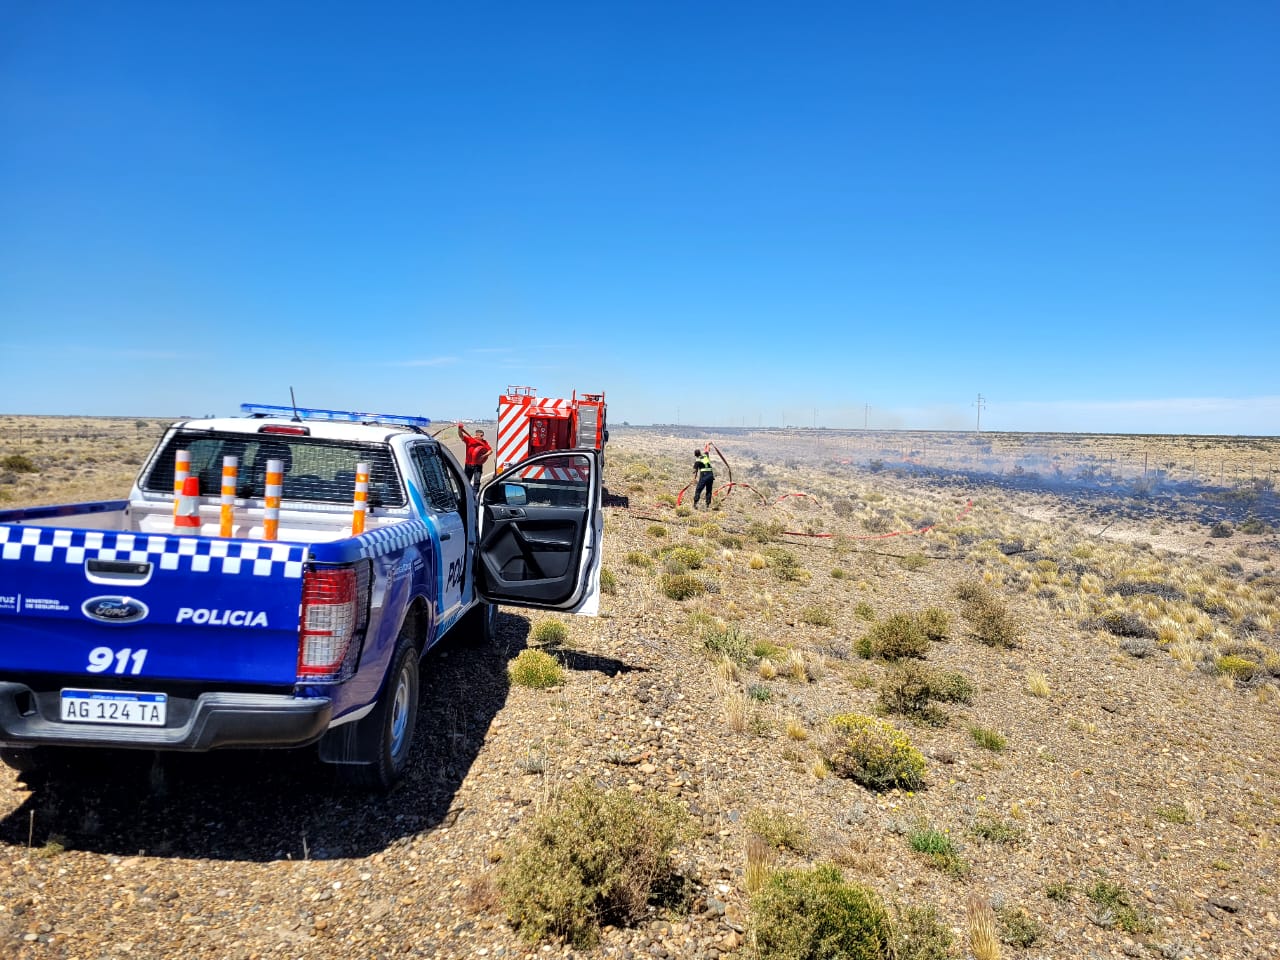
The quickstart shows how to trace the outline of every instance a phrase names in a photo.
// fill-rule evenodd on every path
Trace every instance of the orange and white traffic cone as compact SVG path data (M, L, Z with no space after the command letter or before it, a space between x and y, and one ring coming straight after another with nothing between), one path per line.
M278 536L279 517L283 480L283 459L268 459L266 470L264 496L263 539L274 542Z
M225 456L223 460L221 492L220 519L220 537L231 538L234 525L234 503L237 485L238 471L238 458L234 456Z
M364 462L358 462L356 466L352 519L352 536L364 534L369 482L369 464Z
M184 482L190 474L190 452L185 450L176 451L175 462L174 481L173 514L176 522L180 500L182 495Z
M179 498L173 524L175 532L184 533L199 532L201 525L199 514L199 482L197 477L188 475L183 482L182 492Z

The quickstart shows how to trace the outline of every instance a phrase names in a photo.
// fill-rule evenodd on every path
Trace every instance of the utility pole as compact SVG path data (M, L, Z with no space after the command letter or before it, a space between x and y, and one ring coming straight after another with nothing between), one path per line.
M976 432L980 433L981 428L980 426L982 409L985 404L985 400L981 393L979 393L974 405L977 407L977 411Z
M868 429L869 417L869 404L864 404L864 431Z

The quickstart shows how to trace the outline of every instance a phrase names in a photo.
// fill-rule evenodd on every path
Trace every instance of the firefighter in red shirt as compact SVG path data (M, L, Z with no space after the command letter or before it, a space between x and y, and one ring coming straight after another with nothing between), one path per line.
M492 452L491 446L484 438L484 430L477 430L473 435L465 429L462 423L458 423L457 427L459 435L466 446L465 461L465 470L466 478L477 491L480 486L484 464Z

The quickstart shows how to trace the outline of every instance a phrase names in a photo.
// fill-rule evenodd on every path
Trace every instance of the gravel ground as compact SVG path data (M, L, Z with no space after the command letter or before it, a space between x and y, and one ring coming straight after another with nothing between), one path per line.
M924 791L876 793L816 771L822 719L840 711L873 712L882 666L853 658L850 645L865 629L852 607L865 600L880 614L938 604L959 619L953 585L980 572L961 550L923 538L859 542L839 556L825 540L788 538L805 576L790 582L748 565L752 546L720 553L700 572L719 592L678 604L657 592L654 572L625 563L626 553L687 539L704 514L681 517L654 498L683 484L685 440L618 430L611 446L619 463L641 453L660 475L630 484L610 478L632 505L607 511L606 563L620 581L599 619L575 618L559 655L569 675L562 688L539 692L508 685L505 665L525 644L535 615L504 609L497 644L487 651L440 648L425 661L422 711L411 776L386 798L345 791L306 753L228 753L198 757L109 756L37 783L0 771L0 956L18 958L514 957L583 956L708 958L752 955L743 879L746 816L761 810L783 811L806 824L811 840L806 853L781 852L783 865L830 861L898 903L935 906L964 957L964 903L971 896L1026 909L1044 928L1039 942L1009 957L1280 957L1280 805L1277 791L1280 707L1250 691L1225 688L1206 674L1181 670L1167 654L1135 658L1047 603L1009 594L1023 626L1023 646L998 651L957 635L931 648L930 663L968 676L979 692L971 706L950 706L943 727L897 721L929 759ZM661 791L687 804L702 833L678 850L673 864L695 890L687 910L656 914L632 929L607 929L594 951L526 943L507 925L487 883L506 843L559 786L582 778L620 789ZM810 679L721 678L691 637L691 611L727 617L755 636L803 652ZM1029 507L993 491L971 491L968 528L999 530L1046 521L1090 525L1042 498ZM855 475L854 486L882 490L941 520L961 512L967 494L906 477ZM711 516L728 533L773 518L839 530L831 510L798 503L768 512L736 495ZM950 832L969 866L961 876L940 872L910 849L903 835L922 823ZM1099 878L1125 887L1150 926L1127 934L1084 895ZM741 730L729 723L725 690L764 689ZM982 841L970 829L985 814L1016 828L1016 842ZM1009 744L998 754L979 747L968 732L974 724L1002 732ZM1037 698L1024 689L1027 670L1046 673L1052 693ZM811 626L799 613L814 604L832 611L833 625ZM804 466L789 471L796 483L831 484L831 478ZM906 570L899 557L917 550L928 559L918 570ZM660 542L649 530L657 522L670 534ZM667 455L680 469L661 477ZM787 736L787 721L807 738Z

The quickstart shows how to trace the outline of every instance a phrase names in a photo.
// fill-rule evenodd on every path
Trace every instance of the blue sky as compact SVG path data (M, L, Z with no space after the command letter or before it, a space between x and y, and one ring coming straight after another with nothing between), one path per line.
M1024 4L480 3L465 4L89 3L0 0L0 412L158 416L234 412L242 400L324 406L454 417L490 416L507 384L532 384L542 396L605 390L613 422L972 428L981 393L983 429L1278 434L1280 422L1280 7L1273 2Z

